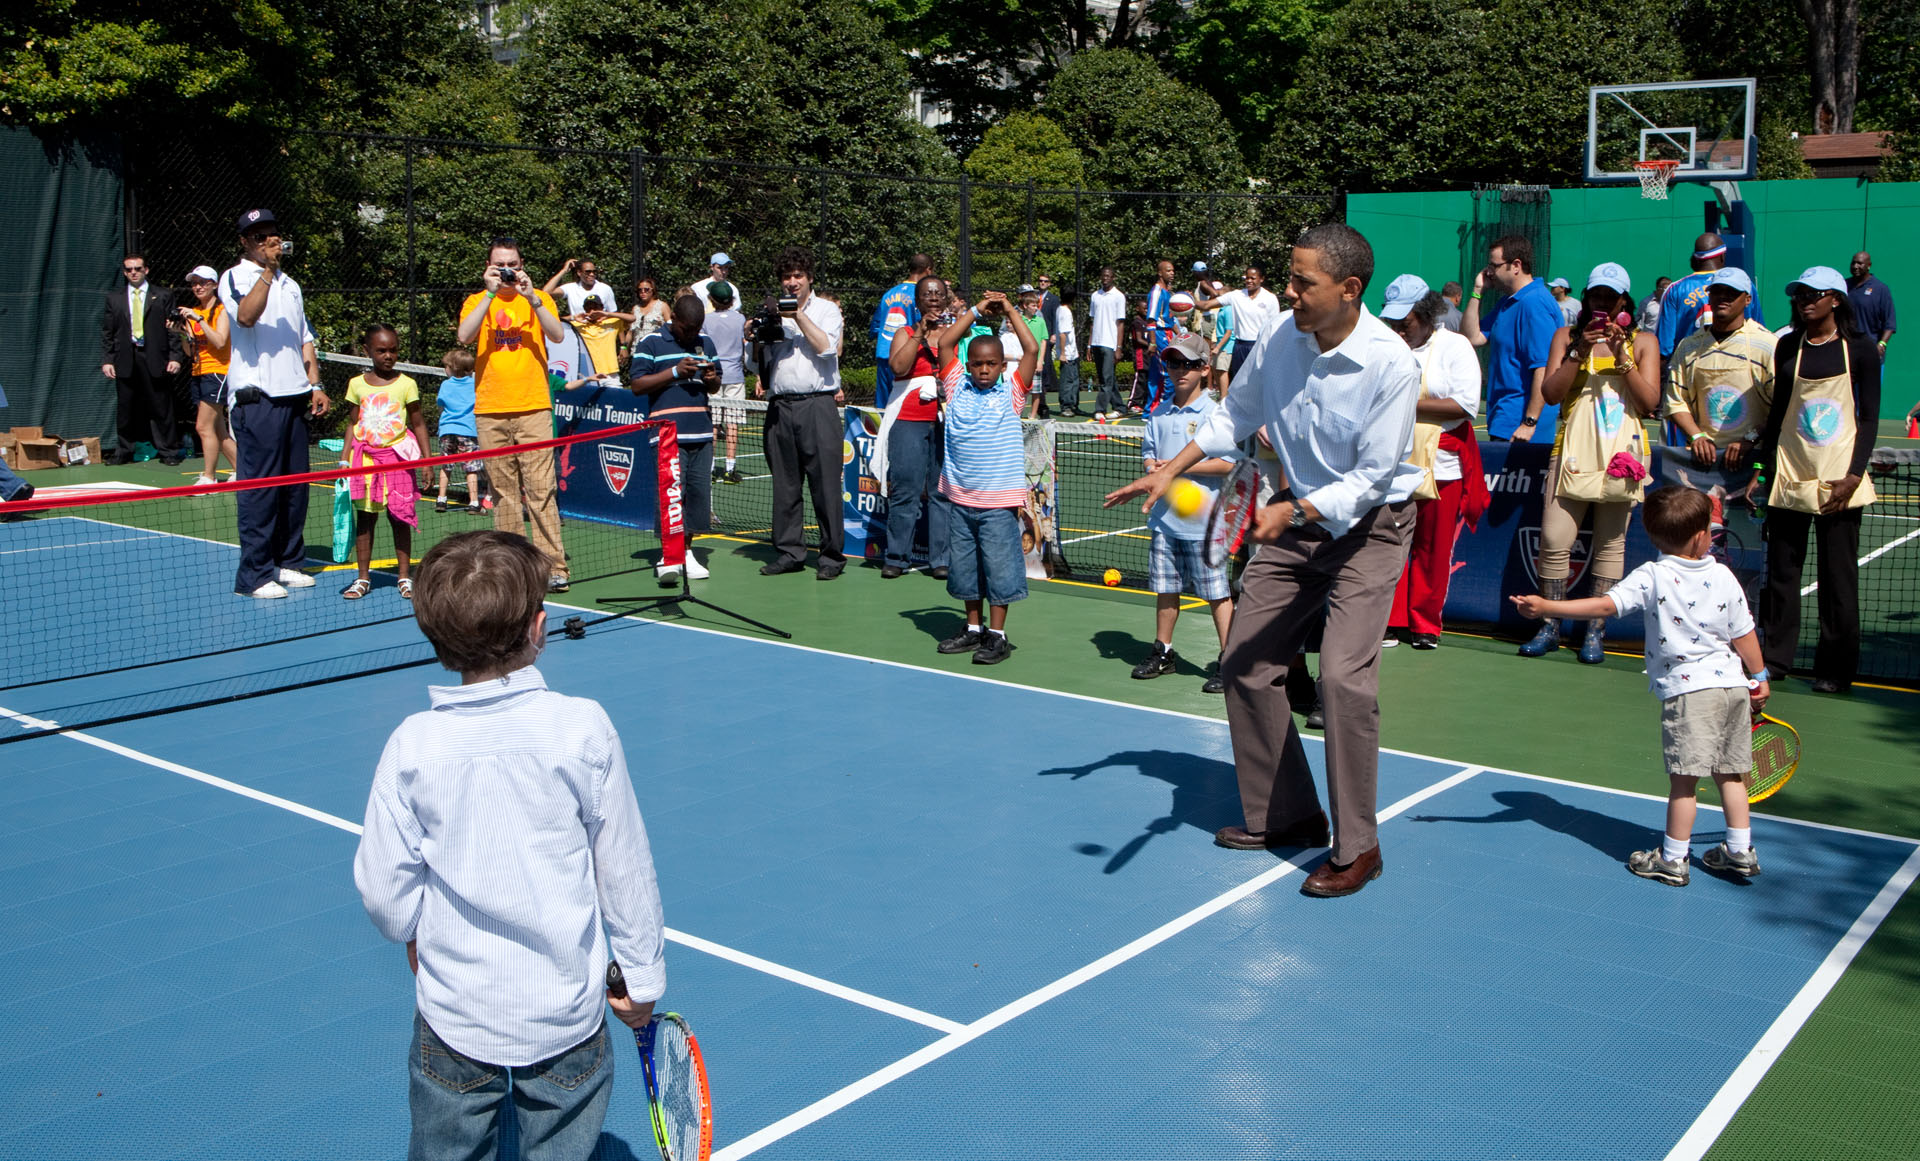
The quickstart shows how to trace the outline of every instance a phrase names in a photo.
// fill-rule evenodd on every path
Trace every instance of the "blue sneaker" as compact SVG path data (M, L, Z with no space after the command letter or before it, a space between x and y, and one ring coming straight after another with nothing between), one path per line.
M1590 626L1584 637L1578 652L1579 661L1586 664L1601 664L1604 660L1604 631Z

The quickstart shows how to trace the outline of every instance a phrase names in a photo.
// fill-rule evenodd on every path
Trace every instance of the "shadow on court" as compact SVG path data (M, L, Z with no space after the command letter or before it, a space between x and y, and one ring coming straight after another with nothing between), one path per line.
M1168 814L1146 823L1141 833L1129 839L1107 859L1102 872L1113 875L1122 869L1157 835L1174 833L1182 826L1193 826L1210 835L1221 827L1242 822L1234 767L1229 763L1188 753L1159 750L1122 751L1083 766L1061 767L1039 771L1041 777L1065 775L1075 781L1103 770L1131 768L1141 774L1167 783L1174 790ZM1075 849L1093 858L1108 853L1107 847L1086 842Z
M966 620L964 612L951 606L901 610L899 615L912 622L917 630L937 642L957 635L965 630Z
M1658 836L1645 825L1620 819L1595 811L1569 805L1548 794L1531 791L1498 791L1491 796L1506 809L1485 815L1475 816L1408 815L1409 821L1484 824L1532 823L1580 840L1613 861L1624 863L1633 852L1648 847Z

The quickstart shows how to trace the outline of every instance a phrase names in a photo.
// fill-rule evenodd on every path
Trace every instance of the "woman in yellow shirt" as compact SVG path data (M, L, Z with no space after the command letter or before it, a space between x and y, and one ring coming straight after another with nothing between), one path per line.
M1625 539L1632 508L1642 498L1648 450L1643 420L1659 406L1659 353L1656 339L1634 327L1630 275L1618 263L1597 265L1590 274L1575 323L1555 333L1541 392L1546 404L1561 407L1554 452L1548 464L1537 567L1541 594L1552 601L1566 599L1572 547L1584 518L1592 512L1589 596L1606 594L1624 573ZM1559 621L1550 618L1518 653L1536 658L1559 648ZM1604 660L1604 619L1590 620L1578 654L1582 663L1597 664Z

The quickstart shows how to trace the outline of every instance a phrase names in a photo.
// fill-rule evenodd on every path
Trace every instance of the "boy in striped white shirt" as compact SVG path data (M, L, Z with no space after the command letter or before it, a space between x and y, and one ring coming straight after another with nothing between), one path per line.
M973 337L963 367L956 352L977 321L997 317L1019 323L1003 292L988 292L977 306L964 308L934 340L942 358L941 383L945 406L945 457L939 490L951 502L948 593L966 604L967 629L937 646L943 655L971 652L974 664L999 664L1012 652L1004 630L1008 605L1028 596L1019 514L1028 498L1021 416L1037 363L1039 346L1028 326L1014 324L1009 332L1022 350L1016 366L1008 368L1003 335Z
M608 1005L626 1026L644 1027L665 987L662 910L649 848L618 735L598 703L549 691L533 662L545 640L548 561L526 538L498 530L450 536L426 554L417 571L416 618L443 665L461 673L462 685L430 688L431 708L406 719L390 737L375 774L353 873L367 912L386 939L405 943L416 975L416 1010L409 1054L410 1159L491 1156L508 1097L518 1113L522 1157L534 1161L585 1160L597 1146L611 1088L613 1056L604 1018ZM609 957L621 964L629 995L613 998L603 988Z

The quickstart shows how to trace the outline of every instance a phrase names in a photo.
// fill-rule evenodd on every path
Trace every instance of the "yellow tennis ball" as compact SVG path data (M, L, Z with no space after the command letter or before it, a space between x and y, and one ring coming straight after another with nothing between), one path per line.
M1193 481L1182 478L1175 481L1167 490L1166 497L1170 510L1176 515L1182 518L1190 518L1199 512L1205 501L1205 491Z
M1103 574L1102 579L1104 584L1110 587L1118 586L1121 582L1123 578L1121 572L1115 568L1108 568Z

